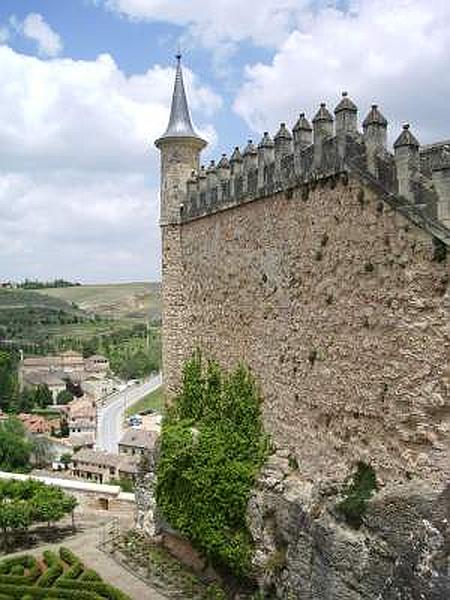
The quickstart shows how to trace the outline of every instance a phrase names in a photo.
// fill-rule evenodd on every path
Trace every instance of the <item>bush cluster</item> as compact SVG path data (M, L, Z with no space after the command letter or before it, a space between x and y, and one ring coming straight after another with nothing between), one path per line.
M372 466L360 461L357 465L356 469L351 481L344 490L344 498L335 506L350 526L356 529L360 528L363 522L363 518L367 511L368 503L369 500L378 488L377 484L375 471Z
M159 511L168 522L190 540L196 548L208 558L214 566L224 568L239 577L245 577L249 569L252 552L252 545L245 518L247 505L254 480L267 454L268 443L263 431L259 395L253 378L246 366L240 365L232 373L224 373L216 362L210 361L205 365L200 354L198 350L184 366L182 390L163 422L156 495Z

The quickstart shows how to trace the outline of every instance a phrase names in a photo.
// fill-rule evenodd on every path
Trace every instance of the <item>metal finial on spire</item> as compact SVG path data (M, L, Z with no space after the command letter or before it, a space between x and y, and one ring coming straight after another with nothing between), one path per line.
M173 138L194 138L206 144L195 131L192 124L184 85L181 63L181 53L179 50L176 56L177 63L175 81L172 99L171 109L168 127L165 132L157 141L157 143L164 139Z

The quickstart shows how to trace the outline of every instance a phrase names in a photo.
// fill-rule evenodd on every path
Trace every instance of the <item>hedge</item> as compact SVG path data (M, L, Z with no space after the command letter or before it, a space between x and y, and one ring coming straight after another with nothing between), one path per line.
M101 582L103 581L99 574L95 571L92 569L87 569L82 575L80 579L80 581L91 582Z
M43 588L47 588L51 587L54 582L58 579L63 572L63 568L62 563L58 562L49 567L39 578L36 583L37 586Z
M37 564L35 557L28 555L20 555L20 556L9 558L4 560L0 562L0 574L6 574L10 572L13 567L17 565L21 565L25 567L30 569Z
M70 566L72 566L76 564L77 563L82 563L79 559L71 550L66 547L60 547L59 551L59 555L61 559L62 560Z
M0 584L0 598L2 593L9 600L22 600L24 596L30 596L34 600L44 600L48 598L60 600L104 600L102 597L94 592L90 592L81 590L67 590L59 588L48 589L35 587L31 588L28 586L17 586L4 584Z
M65 580L58 582L58 586L65 589L70 588L86 591L90 591L98 593L104 600L131 600L130 597L119 590L108 584L103 582L87 581L81 579L76 581L70 580Z
M21 576L9 575L10 574L2 575L4 574L0 575L0 583L2 583L14 585L32 585L32 582L31 582L29 577L25 576Z
M43 557L45 564L49 567L50 567L55 564L59 563L59 561L58 557L54 552L47 550L46 549L43 553Z
M83 567L82 563L78 562L74 564L68 569L68 570L61 575L57 582L58 587L61 581L70 580L76 580L83 572L84 567Z

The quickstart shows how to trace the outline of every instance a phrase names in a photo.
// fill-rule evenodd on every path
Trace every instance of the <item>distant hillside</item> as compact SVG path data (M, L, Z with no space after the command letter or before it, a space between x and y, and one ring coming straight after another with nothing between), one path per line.
M137 283L92 285L83 285L75 287L61 288L47 288L37 292L55 299L59 299L75 304L84 311L97 314L103 317L108 317L118 319L130 319L145 320L149 318L153 320L160 319L161 314L160 291L160 283Z
M11 309L21 309L30 307L56 311L63 311L72 314L82 316L82 311L78 307L74 307L71 303L62 298L48 296L35 291L31 291L20 289L0 289L0 310L4 311Z
M70 331L76 328L84 328L91 323L92 319L90 315L71 303L59 298L54 298L32 291L20 289L0 289L0 340L7 340L20 343L41 343L49 338L52 333Z
M133 283L129 284L93 285L64 288L49 288L33 291L21 289L0 289L0 347L7 346L22 348L27 352L49 352L67 349L86 350L88 342L93 347L97 347L99 339L129 340L145 335L145 323L149 320L155 322L160 321L160 286L156 283Z

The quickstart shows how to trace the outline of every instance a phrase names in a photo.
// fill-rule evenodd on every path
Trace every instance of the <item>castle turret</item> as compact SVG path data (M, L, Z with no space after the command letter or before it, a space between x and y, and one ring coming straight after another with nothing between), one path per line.
M398 186L398 194L414 202L414 194L413 183L415 175L419 172L419 150L420 144L411 132L409 124L404 124L402 132L394 144L396 170Z
M347 134L353 134L357 133L357 114L358 110L356 106L348 96L348 92L343 91L341 100L334 110L335 118L336 135L339 136Z
M268 166L274 162L274 143L270 136L266 130L258 146L258 189L262 188L266 185L267 181L267 172Z
M244 189L243 188L244 193L250 192L252 193L256 193L257 183L256 178L257 174L258 162L258 153L256 148L252 141L253 140L248 140L248 143L243 153Z
M303 112L299 114L299 118L293 128L294 150L294 166L295 174L300 177L303 175L302 170L301 152L307 147L311 145L313 141L312 138L312 126L306 118Z
M198 172L200 151L206 146L206 142L195 131L191 121L183 79L181 64L181 55L177 55L176 74L169 121L166 131L155 143L161 154L161 185L160 222L162 233L162 316L163 346L162 359L163 383L170 396L177 390L184 358L183 349L177 342L176 333L184 314L184 299L182 287L178 284L182 279L182 262L180 232L180 210L187 188L187 183L193 170Z
M386 119L379 110L377 105L373 104L368 114L363 123L364 139L366 148L367 166L369 172L378 177L377 161L376 160L377 156L385 151L387 142L387 129L388 123Z
M179 218L179 209L181 200L186 189L186 183L193 169L198 171L200 151L208 144L195 131L192 125L183 80L181 64L181 55L177 55L176 74L169 123L165 132L155 143L161 154L161 226L178 222Z
M278 182L281 178L281 165L283 157L292 154L293 150L293 142L292 144L293 136L287 128L285 123L281 123L278 131L274 138L275 148L275 177Z
M230 164L226 154L222 154L222 156L217 166L217 171L219 186L219 201L227 201L230 196Z
M230 193L232 197L240 197L243 192L243 182L242 178L243 160L240 150L238 146L236 146L230 158L231 180L231 186Z
M316 169L321 167L323 155L323 145L325 140L333 136L333 117L326 107L326 103L321 103L320 107L313 120L314 144L314 165Z

